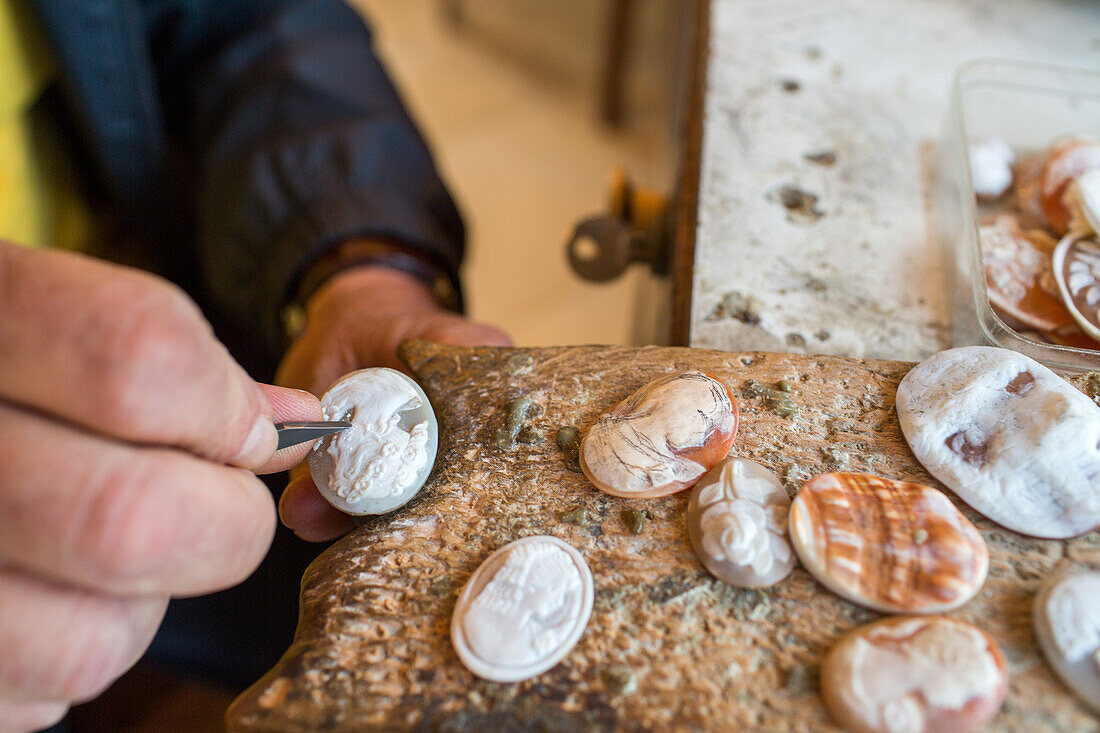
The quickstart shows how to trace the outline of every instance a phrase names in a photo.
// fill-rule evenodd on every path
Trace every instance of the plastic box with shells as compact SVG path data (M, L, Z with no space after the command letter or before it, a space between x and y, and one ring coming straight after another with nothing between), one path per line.
M1055 343L1020 324L991 304L981 243L980 227L1017 205L1014 186L995 204L978 195L991 180L980 171L972 171L970 145L977 141L1003 141L1015 155L1015 174L1033 157L1068 137L1089 136L1100 139L1100 70L1076 69L1002 60L978 60L962 66L956 74L952 90L951 111L936 167L937 217L952 295L953 345L990 344L1018 351L1052 368L1071 371L1100 369L1100 342L1092 343L1086 338L1065 339L1066 343ZM1023 228L1032 229L1023 216Z

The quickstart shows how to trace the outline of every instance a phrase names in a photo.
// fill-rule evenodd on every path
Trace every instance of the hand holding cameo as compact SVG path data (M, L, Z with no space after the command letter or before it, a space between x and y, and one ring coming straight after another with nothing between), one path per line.
M269 462L276 446L271 402L215 339L196 307L177 289L155 277L70 254L29 250L0 242L0 512L0 718L19 728L41 727L61 715L69 703L94 696L137 659L152 638L169 596L203 593L232 585L249 574L265 553L275 525L270 494L250 470ZM300 418L314 417L315 405ZM284 403L303 398L284 395Z

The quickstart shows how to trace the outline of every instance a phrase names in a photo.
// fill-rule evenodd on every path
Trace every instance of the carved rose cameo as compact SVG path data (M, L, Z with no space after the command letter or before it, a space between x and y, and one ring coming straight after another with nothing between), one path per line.
M761 587L773 585L788 576L797 561L786 537L787 514L791 501L777 478L763 466L747 459L730 457L716 466L701 479L693 491L687 514L689 536L698 556L708 570L721 580L737 587Z

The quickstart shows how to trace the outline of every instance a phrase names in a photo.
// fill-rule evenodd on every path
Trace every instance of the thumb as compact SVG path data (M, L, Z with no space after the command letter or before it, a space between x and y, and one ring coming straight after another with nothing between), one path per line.
M264 392L273 408L273 422L296 421L318 421L324 419L319 400L316 396L306 391L263 384L259 387ZM276 451L272 457L255 471L260 474L271 473L285 470L301 462L315 443L312 441Z

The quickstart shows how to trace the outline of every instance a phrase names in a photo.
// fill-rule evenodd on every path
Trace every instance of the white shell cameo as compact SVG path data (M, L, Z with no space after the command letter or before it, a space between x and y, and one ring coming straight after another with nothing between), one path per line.
M917 365L904 377L897 390L896 407L902 431L916 458L928 471L979 512L1003 526L1027 535L1057 539L1078 536L1100 525L1100 406L1038 362L1010 350L975 346L941 351Z
M334 383L321 399L325 420L349 420L353 427L320 440L308 456L310 472L321 494L337 509L352 515L374 515L394 510L411 500L424 484L434 464L438 442L438 425L429 401L422 389L406 375L390 368L369 368L349 373Z
M1011 148L1004 141L997 138L982 138L972 141L968 146L968 156L974 193L982 200L995 200L1004 194L1013 184L1013 166L1015 162L1015 155Z
M1035 599L1033 618L1036 634L1045 657L1061 679L1094 711L1100 712L1100 572L1076 568L1071 565L1050 576Z
M581 554L567 543L550 536L532 536L509 543L492 554L481 564L463 588L456 605L451 624L452 643L461 662L479 678L500 682L515 682L533 677L553 667L565 657L579 639L591 615L594 597L592 576Z
M720 580L737 587L764 587L776 584L788 575L796 563L796 557L786 537L787 517L791 502L780 482L768 469L753 461L741 458L728 458L709 471L694 488L687 512L688 531L694 549L706 568Z
M1005 659L996 642L975 626L947 617L893 617L851 631L827 656L821 668L821 690L823 701L834 718L848 730L877 733L922 733L975 731L995 716L1004 702L1008 681Z

